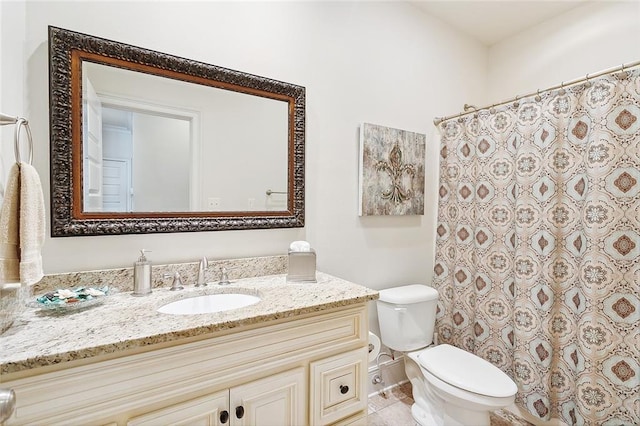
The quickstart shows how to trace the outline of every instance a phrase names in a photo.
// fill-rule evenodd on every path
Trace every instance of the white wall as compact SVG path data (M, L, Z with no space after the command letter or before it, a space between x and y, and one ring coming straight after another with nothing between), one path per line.
M487 104L626 62L640 59L639 3L594 3L577 8L491 47L490 51L409 4L381 2L192 2L102 2L27 2L25 15L23 3L1 2L0 7L2 50L0 68L2 106L8 103L30 119L36 144L35 165L42 177L47 201L49 188L47 25L53 25L306 86L307 104L306 227L302 229L261 230L92 237L48 238L43 252L46 273L127 266L135 259L137 248L151 249L154 262L192 261L203 255L218 258L283 254L291 240L308 239L317 250L319 269L377 289L413 282L430 283L437 197L437 145L433 142L432 117L458 112L464 103ZM409 217L357 217L358 125L364 121L428 134L425 216ZM22 48L6 50L9 25L18 27L16 35L10 35ZM14 82L22 75L27 81L22 88ZM372 329L378 330L373 309Z
M189 182L190 178L189 169L191 159L189 147L189 121L175 119L148 114L133 112L133 160L132 169L133 191L133 211L185 211L189 209Z
M24 1L6 2L0 2L0 112L12 116L28 117L24 102L25 63L24 56L25 24L25 5ZM14 126L9 125L0 127L0 200L2 199L6 178L10 168L15 161L14 148ZM21 151L23 155L27 155L26 142L22 142L26 151Z
M307 129L317 141L309 147L310 164L318 171L315 178L308 181L307 212L312 224L308 229L309 240L316 246L320 268L367 286L378 289L416 282L431 283L431 278L437 196L437 159L438 145L433 140L433 118L445 111L458 110L468 96L484 97L485 48L454 31L410 5L393 5L382 3L353 3L317 6L314 23L325 36L315 40L315 45L308 47L318 55L320 66L312 85L307 86L307 100L316 100ZM425 215L401 217L358 217L358 127L363 121L427 134Z
M156 263L193 261L199 257L222 258L284 254L290 241L307 238L318 252L318 269L376 289L414 282L430 283L431 277L435 229L438 145L432 141L434 116L459 109L470 98L484 100L487 48L406 3L372 2L153 2L28 2L26 7L25 96L36 142L35 165L42 177L47 205L49 201L48 88L47 26L52 25L306 86L306 228L291 229L87 237L47 238L43 251L45 273L128 266L135 260L139 247L154 250L150 257ZM425 216L358 218L358 126L364 121L428 134ZM371 328L377 330L374 308Z
M54 25L306 86L307 90L307 165L306 169L307 225L304 229L239 231L128 236L48 238L44 250L45 271L50 272L125 266L135 259L137 247L154 250L151 258L157 262L190 261L204 255L216 258L286 253L289 241L308 238L318 252L320 269L378 289L411 281L429 282L433 252L437 147L429 143L428 153L427 212L423 217L385 218L358 218L357 209L358 124L364 121L432 134L432 116L458 108L470 95L482 97L486 49L407 4L377 3L221 3L139 3L55 2L27 2L27 100L37 142L36 163L48 194L47 25Z
M640 1L615 2L594 2L576 8L524 31L515 36L493 45L489 50L488 95L490 103L503 101L516 96L541 90L603 70L640 60Z

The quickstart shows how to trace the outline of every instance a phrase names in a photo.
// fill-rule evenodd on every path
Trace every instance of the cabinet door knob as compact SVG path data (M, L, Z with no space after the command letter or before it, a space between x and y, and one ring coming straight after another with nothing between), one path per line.
M236 416L239 420L240 419L244 416L244 410L243 406L240 406L236 407Z
M341 394L345 394L349 392L349 387L346 385L340 385L340 390Z
M220 413L220 421L222 424L227 423L227 422L229 419L229 412L225 410Z

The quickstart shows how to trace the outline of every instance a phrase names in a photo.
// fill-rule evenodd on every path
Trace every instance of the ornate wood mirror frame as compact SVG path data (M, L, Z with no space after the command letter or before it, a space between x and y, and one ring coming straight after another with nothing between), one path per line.
M55 27L49 27L50 122L51 232L53 237L231 230L300 227L304 225L305 87L249 74ZM262 97L288 102L288 135L287 206L285 210L274 211L166 212L132 212L120 213L83 211L82 168L82 61L88 61L100 64Z

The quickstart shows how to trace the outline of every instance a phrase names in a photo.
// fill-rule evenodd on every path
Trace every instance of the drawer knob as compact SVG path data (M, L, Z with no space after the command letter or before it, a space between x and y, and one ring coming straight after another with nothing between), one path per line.
M244 416L244 410L243 406L240 406L236 407L236 416L239 420L240 419Z
M340 390L341 394L345 394L349 392L349 387L346 385L340 385Z
M220 413L220 423L225 424L229 419L229 412L225 410Z

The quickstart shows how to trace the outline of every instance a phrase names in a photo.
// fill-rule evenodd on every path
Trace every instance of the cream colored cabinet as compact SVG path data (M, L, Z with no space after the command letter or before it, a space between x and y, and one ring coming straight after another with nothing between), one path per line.
M359 424L366 423L366 391L368 328L366 304L362 303L242 327L199 335L133 351L104 355L88 360L31 370L18 376L2 376L3 387L15 389L17 399L16 412L5 425L43 424L52 425L102 425L135 426L165 424L240 426ZM226 410L228 417L227 423L221 423L221 418Z
M127 422L127 426L156 426L160 424L180 426L184 425L195 426L220 426L224 424L229 425L229 391L225 390L220 392L170 406L166 408L154 411L150 413L133 418Z
M289 426L306 424L306 375L304 367L271 376L189 401L181 403L133 418L127 422L127 426L185 425L196 426L266 426L270 425Z
M366 409L367 405L367 387L366 383L368 360L368 352L366 348L356 350L310 363L311 375L310 399L311 425L327 425Z
M268 426L272 425L291 426L301 425L306 423L307 412L306 408L307 392L306 369L300 368L260 380L241 385L230 390L230 403L231 421L230 426Z

